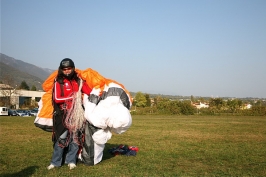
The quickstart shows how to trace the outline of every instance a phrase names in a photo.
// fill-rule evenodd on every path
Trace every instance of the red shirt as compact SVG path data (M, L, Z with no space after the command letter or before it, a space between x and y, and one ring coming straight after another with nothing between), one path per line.
M56 81L54 87L54 99L55 103L59 104L68 103L66 102L71 102L72 104L73 93L78 91L79 90L79 86L77 82L74 80L70 80L64 79L63 82L63 93L61 89L60 83ZM87 84L86 82L83 82L83 86L82 87L81 92L86 94L89 95L92 90ZM71 104L68 104L67 108L70 108Z

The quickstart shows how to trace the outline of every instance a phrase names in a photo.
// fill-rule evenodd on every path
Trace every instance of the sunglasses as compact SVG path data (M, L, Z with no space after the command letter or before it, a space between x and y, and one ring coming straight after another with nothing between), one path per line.
M64 71L71 70L73 69L70 67L66 68L61 69Z

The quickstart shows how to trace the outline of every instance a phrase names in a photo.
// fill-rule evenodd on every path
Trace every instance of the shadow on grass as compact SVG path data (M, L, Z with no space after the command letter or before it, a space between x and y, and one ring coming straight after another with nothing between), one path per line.
M109 149L114 148L112 147L116 147L122 144L111 144L107 143L106 142L105 147L103 151L103 156L101 162L105 160L111 159L112 158L116 156L112 154L109 152ZM84 163L78 160L77 163L79 163L84 164ZM87 165L90 166L92 165ZM63 159L62 161L64 161Z
M28 167L24 169L19 172L11 174L7 174L6 172L6 174L2 174L1 177L27 177L32 176L39 167L37 166L30 166L32 167Z
M108 151L110 149L114 147L116 147L120 145L121 144L112 144L106 143L105 146L103 153L103 156L102 161L107 160L111 158L116 157Z

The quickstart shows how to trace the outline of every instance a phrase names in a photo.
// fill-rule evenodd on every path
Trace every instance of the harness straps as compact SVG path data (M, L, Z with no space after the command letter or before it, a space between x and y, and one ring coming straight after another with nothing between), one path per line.
M67 130L63 125L63 121L62 118L63 118L65 113L61 110L59 105L54 101L54 92L55 86L53 89L52 100L52 102L54 110L53 115L53 132L52 139L54 143L58 140L59 140L61 135ZM59 79L54 81L54 85L56 81L58 81L59 84L60 82L61 96L64 96L63 84L63 80ZM62 144L61 142L60 144Z

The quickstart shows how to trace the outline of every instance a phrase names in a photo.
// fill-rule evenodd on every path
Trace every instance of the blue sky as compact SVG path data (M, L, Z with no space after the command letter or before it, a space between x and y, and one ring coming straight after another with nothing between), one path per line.
M44 68L57 69L61 60L67 57L73 59L77 68L82 69L91 68L97 71L105 77L115 80L123 84L129 91L136 92L189 96L238 97L251 97L266 98L266 0L130 0L103 0L99 1L83 0L1 0L1 53L9 56Z

